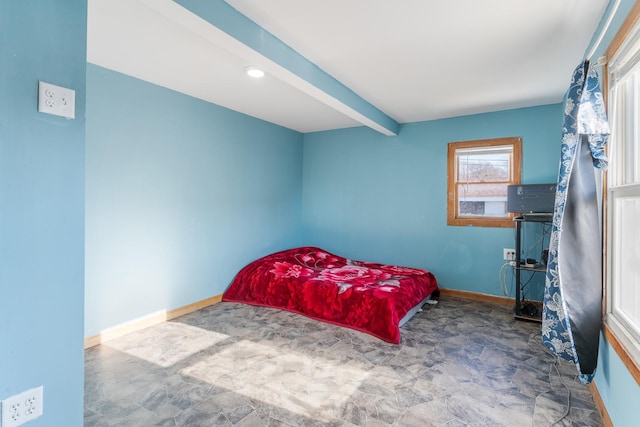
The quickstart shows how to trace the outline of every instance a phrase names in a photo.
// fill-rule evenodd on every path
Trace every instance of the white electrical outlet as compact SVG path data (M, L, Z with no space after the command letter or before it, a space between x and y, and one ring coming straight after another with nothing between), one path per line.
M2 401L2 415L0 427L16 427L41 416L43 412L43 385L26 391L8 398Z
M68 119L75 119L75 92L74 90L39 81L38 100L38 111L45 113L64 117Z
M515 249L513 249L503 248L503 259L506 261L514 261L515 259L516 254Z

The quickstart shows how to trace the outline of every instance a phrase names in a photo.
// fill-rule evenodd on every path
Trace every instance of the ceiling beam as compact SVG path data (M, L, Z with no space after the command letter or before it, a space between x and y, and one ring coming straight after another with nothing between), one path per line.
M268 32L222 0L138 0L142 3L221 47L246 60L248 65L260 67L266 72L283 81L350 118L385 135L391 136L399 134L399 126L397 122Z

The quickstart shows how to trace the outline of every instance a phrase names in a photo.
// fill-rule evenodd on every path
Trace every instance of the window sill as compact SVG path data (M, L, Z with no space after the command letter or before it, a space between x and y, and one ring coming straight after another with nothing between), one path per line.
M485 227L493 227L514 228L514 222L512 218L489 219L479 218L474 219L464 218L452 218L447 220L447 225L452 226L462 226Z

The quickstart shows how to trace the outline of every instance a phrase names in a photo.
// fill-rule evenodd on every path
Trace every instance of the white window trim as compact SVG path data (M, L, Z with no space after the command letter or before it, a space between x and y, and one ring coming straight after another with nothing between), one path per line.
M607 186L606 193L607 199L606 210L607 226L605 234L606 250L605 325L604 332L607 339L619 355L636 380L640 383L640 327L634 327L633 322L623 313L617 309L616 302L618 296L615 287L621 271L615 269L619 260L616 236L616 232L627 237L634 235L631 230L616 231L616 204L627 197L640 198L640 182L630 172L640 173L640 165L629 164L629 159L625 150L621 151L616 143L616 133L621 135L630 132L636 134L632 140L637 141L640 130L640 123L635 119L632 126L617 114L613 95L618 88L617 84L625 79L625 73L640 66L640 8L636 7L632 11L607 50L606 55L608 59L606 81L606 93L612 134L609 145L609 153L611 161L610 170L607 174ZM636 99L633 114L637 116L640 111L640 99ZM640 149L636 144L633 149Z

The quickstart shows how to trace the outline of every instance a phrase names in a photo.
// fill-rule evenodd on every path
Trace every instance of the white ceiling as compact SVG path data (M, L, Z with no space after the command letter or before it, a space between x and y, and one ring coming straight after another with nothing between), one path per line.
M571 73L582 59L606 8L608 0L457 0L453 1L411 0L308 0L227 0L228 4L286 44L307 60L398 123L413 122L560 102L568 86ZM87 58L91 63L129 75L301 132L308 132L366 125L380 130L358 111L322 87L287 69L286 64L252 48L171 0L89 0ZM251 80L242 72L247 65L259 65L267 70L266 78Z

